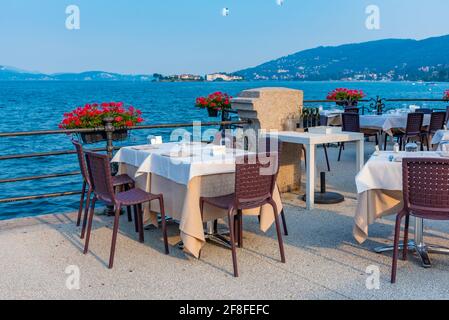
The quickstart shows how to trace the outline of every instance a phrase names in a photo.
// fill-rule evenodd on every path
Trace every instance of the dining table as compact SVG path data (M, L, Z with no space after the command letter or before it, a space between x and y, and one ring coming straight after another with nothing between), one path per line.
M407 123L408 112L403 112L398 111L391 113L385 113L380 115L374 114L364 114L360 115L360 129L369 129L376 130L384 132L389 135L392 136L395 130L400 130L405 131ZM327 119L325 125L334 126L342 126L341 114L344 112L341 110L330 110L324 110L319 113ZM431 115L425 113L423 121L423 126L427 126L431 124L430 123Z
M357 194L357 204L354 219L353 237L361 244L365 242L369 236L369 226L377 221L377 220L387 216L398 214L403 209L402 161L405 157L422 158L437 157L435 158L447 157L444 153L435 151L431 152L378 152L374 153L356 177ZM449 254L449 248L427 245L424 241L423 237L424 227L423 219L415 218L415 238L409 242L409 249L417 252L421 259L423 267L431 267L431 262L428 253L440 253ZM378 253L386 252L394 250L392 245L390 246L383 246L373 249ZM399 245L402 249L403 244Z
M377 130L382 131L391 136L392 136L395 130L400 130L405 131L407 124L408 112L398 112L394 113L385 113L381 115L360 115L360 127L364 129L373 129ZM425 113L423 121L423 126L427 126L431 124L430 123L431 115Z
M338 143L355 142L356 146L356 168L357 172L362 169L364 162L364 136L362 133L350 132L320 133L301 132L293 131L279 131L271 130L263 133L265 136L276 139L284 143L298 144L304 146L306 153L307 168L306 169L306 206L307 210L313 210L315 205L315 189L316 167L316 146L320 145Z
M155 145L148 145L125 147L121 148L111 161L119 164L119 174L127 174L134 179L137 188L156 194L163 194L166 214L179 223L180 236L182 241L184 250L198 258L201 250L206 241L207 235L204 226L205 222L214 222L227 216L227 211L205 204L203 218L200 209L200 197L214 197L228 195L234 193L235 187L235 174L237 159L245 155L252 154L246 151L197 142L187 143L172 142ZM260 229L265 233L275 221L273 208L269 205L265 205L260 209L244 210L242 214L252 216L259 216ZM152 203L144 206L144 222L158 226L159 203ZM277 205L278 213L282 212L283 208L279 191L275 188L273 197Z

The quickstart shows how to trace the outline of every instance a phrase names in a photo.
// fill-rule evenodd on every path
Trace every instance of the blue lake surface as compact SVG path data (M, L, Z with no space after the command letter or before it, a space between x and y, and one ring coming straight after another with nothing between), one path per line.
M368 82L351 83L337 82L286 82L178 83L110 82L0 82L0 132L5 132L52 129L56 129L64 113L86 103L108 101L121 101L135 106L144 112L145 124L153 124L216 120L207 117L207 112L194 107L195 98L201 95L206 95L215 91L223 91L235 96L242 90L260 87L285 87L304 90L305 100L324 99L328 92L338 87L345 87L364 90L368 97L382 96L388 98L431 98L440 99L444 91L449 89L449 84L376 83ZM74 171L79 170L75 155L17 160L0 161L0 179ZM4 204L0 204L0 220L25 216L69 212L77 209L79 196ZM61 135L28 137L0 138L0 155L40 152L72 149L69 137ZM80 190L81 177L69 177L61 179L54 179L4 184L0 184L1 197L14 197L55 192ZM142 132L133 132L126 144L145 144L147 135L154 134L167 136L171 130L142 130ZM441 108L445 107L446 103L413 103L419 105ZM407 106L411 103L396 103L388 106L399 108Z

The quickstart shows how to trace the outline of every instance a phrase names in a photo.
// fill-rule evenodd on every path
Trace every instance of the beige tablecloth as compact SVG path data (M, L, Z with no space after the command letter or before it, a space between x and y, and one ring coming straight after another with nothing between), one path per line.
M366 241L368 237L368 229L369 225L374 223L378 219L382 217L399 213L403 207L403 195L402 191L382 190L378 189L376 190L369 190L362 193L358 194L358 203L355 215L355 223L353 231L353 235L358 242L362 243Z
M184 245L184 249L197 258L201 249L205 242L204 228L199 205L199 198L202 196L210 197L226 195L234 192L235 173L200 176L195 177L189 181L188 185L179 184L175 182L154 174L148 174L138 175L135 179L137 187L143 190L157 194L163 194L166 215L180 222L180 235ZM261 210L259 209L242 212L246 215L260 215L260 227L263 232L266 232L274 222L274 214L271 206L264 206ZM227 217L227 211L205 205L204 212L204 222ZM157 213L161 211L156 200L151 205L151 211L148 205L144 210L145 217L144 218L146 223L151 223L157 226ZM138 168L133 166L121 163L119 171L122 174L126 173L131 177L135 177ZM279 213L283 207L278 189L275 187L274 201L275 199Z

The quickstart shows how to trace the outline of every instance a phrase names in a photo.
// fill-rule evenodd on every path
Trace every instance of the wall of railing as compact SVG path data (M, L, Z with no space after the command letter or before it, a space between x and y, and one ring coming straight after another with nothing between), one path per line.
M120 149L114 143L112 136L117 129L109 123L103 127L92 129L64 130L54 130L32 131L14 132L0 133L0 139L14 137L31 137L47 135L70 135L102 132L106 133L107 138L105 142L106 146L103 148L93 148L89 150L97 152L106 152L111 158L114 151ZM24 154L0 155L0 161L60 156L77 154L75 150L62 150L58 151L42 152ZM73 171L62 173L8 178L4 179L0 179L0 185L18 182L52 179L80 175L80 171ZM80 191L61 191L61 192L14 197L0 198L0 203L9 203L58 197L75 195L80 194ZM142 125L126 128L128 131L141 130L185 128L193 127L196 123L172 123L168 124ZM216 121L214 122L202 122L200 127L222 127L239 126L249 123L246 121Z
M114 144L112 136L115 129L110 122L103 127L92 129L64 130L18 131L20 132L0 132L0 144L2 139L11 138L61 135L63 136L86 133L105 132L107 137L104 147L89 149L98 152L105 152L112 157L113 152L120 148ZM395 104L419 103L428 104L432 104L431 108L437 110L445 110L449 102L445 100L437 99L386 99L379 97L361 100L358 105L362 114L373 113L380 114L386 112L390 109L395 108ZM34 175L18 177L9 177L0 179L0 188L6 191L6 186L11 188L10 184L21 182L65 178L80 175L80 171L69 171L69 172ZM81 191L75 190L65 190L65 191L0 198L0 204L11 204L24 201L29 201L70 196L79 195ZM23 153L0 155L0 161L11 161L23 159L43 158L63 156L76 154L75 150L60 150L44 152ZM133 127L127 128L130 132L135 131L161 129L190 128L194 126L194 123L170 123L166 124L141 125ZM228 114L221 119L221 121L205 122L200 123L202 127L215 127L224 128L240 126L247 124L248 122L236 119ZM304 100L304 107L317 107L317 105L325 105L336 104L336 101L322 100ZM8 193L2 192L3 196Z

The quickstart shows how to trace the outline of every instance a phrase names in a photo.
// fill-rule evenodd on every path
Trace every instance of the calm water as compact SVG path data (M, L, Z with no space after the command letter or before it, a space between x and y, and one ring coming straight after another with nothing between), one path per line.
M196 109L193 104L196 97L220 90L235 96L242 90L264 86L280 86L304 90L306 99L324 99L330 90L342 86L363 90L371 97L378 95L391 98L441 98L443 92L449 88L449 84L430 85L405 83L350 83L328 82L265 82L213 83L140 83L122 82L116 83L100 82L0 82L0 132L48 129L55 129L60 121L63 113L88 102L115 101L123 101L128 104L132 104L142 110L147 124L182 122L189 122L195 120L210 121L204 110ZM59 173L78 170L75 156L60 156L25 160L0 161L0 179L54 173ZM15 203L0 206L0 219L4 219L49 213L73 211L78 206L78 197L66 197L64 198ZM70 139L65 136L40 136L32 137L0 139L0 155L71 149ZM46 180L9 184L0 184L1 197L21 196L27 195L80 189L80 177ZM150 134L168 134L169 130L155 130L133 133L127 144L141 144L146 142L145 137ZM408 104L398 104L393 107L402 107ZM436 107L445 107L440 102Z

